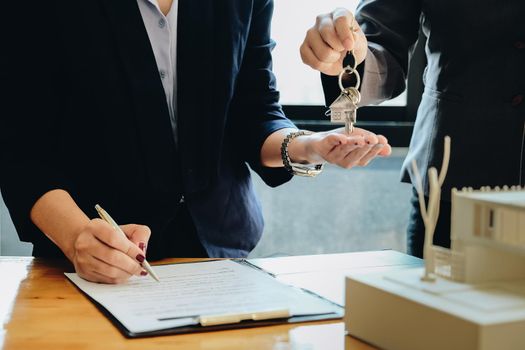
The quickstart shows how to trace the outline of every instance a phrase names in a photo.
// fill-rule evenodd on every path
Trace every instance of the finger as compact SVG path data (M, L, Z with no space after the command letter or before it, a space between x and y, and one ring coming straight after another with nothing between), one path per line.
M331 64L320 61L314 53L311 47L307 43L303 43L300 49L302 60L305 64L316 70L329 75L339 75L340 68L335 67Z
M338 62L342 55L341 51L336 51L325 42L321 36L318 30L314 29L310 29L308 34L309 38L308 42L310 47L314 53L317 59L321 62L328 63L332 64Z
M318 16L317 21L317 27L323 41L327 44L334 50L338 52L346 51L342 42L339 38L336 32L334 23L331 16L321 15L323 16Z
M372 147L370 151L360 159L359 164L361 166L366 166L374 159L375 159L385 146L386 145L380 144L376 144L376 145Z
M379 144L383 144L384 145L388 144L388 140L385 136L381 135L377 135L378 141Z
M84 256L82 264L83 266L81 276L83 278L95 282L113 284L117 284L122 283L128 280L131 276L131 275L100 260L99 260L92 256Z
M378 156L384 157L388 156L392 153L392 149L390 145L388 144L388 140L385 136L381 135L376 135L378 140L378 144L381 144L385 146L381 150L378 154Z
M367 145L350 152L348 152L345 156L343 160L339 165L349 169L353 167L358 165L361 159L362 158L372 149L373 145Z
M130 275L135 275L140 276L143 269L140 264L137 258L133 258L118 250L112 248L102 243L97 243L99 244L95 244L91 250L91 255L95 258L105 263L109 266L116 268Z
M332 13L332 17L334 24L335 30L339 39L343 44L344 48L349 51L353 49L355 44L355 41L351 27L352 26L356 27L357 25L351 12L343 8L338 8Z
M96 219L91 222L90 229L91 233L100 241L106 245L122 252L141 263L145 260L144 253L138 246L129 240L126 236L121 234L115 229L110 225L102 220Z
M145 254L147 247L148 242L151 235L151 229L147 226L143 225L129 224L127 225L121 225L121 228L128 238L130 240L142 250Z
M343 135L338 133L327 133L320 142L321 146L320 145L321 153L322 155L326 155L339 146L347 143L348 142L347 138Z
M367 144L365 137L364 137L361 135L349 135L351 136L346 136L346 143L351 144L357 145L359 146L363 146Z
M379 143L379 139L378 139L377 135L373 134L374 133L369 133L369 134L364 136L364 141L365 139L366 144L372 145L372 146L377 144Z
M382 157L387 157L391 155L392 151L391 145L387 144L385 146L378 155Z
M341 164L344 160L347 154L354 152L364 146L353 144L345 144L347 145L342 145L335 147L332 151L327 154L326 159L329 162L333 164L341 165Z

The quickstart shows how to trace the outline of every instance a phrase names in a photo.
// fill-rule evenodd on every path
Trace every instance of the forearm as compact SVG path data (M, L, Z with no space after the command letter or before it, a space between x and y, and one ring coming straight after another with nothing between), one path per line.
M58 246L71 261L73 259L74 251L74 244L76 237L81 231L90 221L83 211L79 208L69 193L63 190L53 190L43 195L35 204L32 209L30 215L32 221L46 236Z
M369 43L369 47L367 57L364 63L361 88L361 99L359 106L375 105L398 96L406 89L406 72L403 68L389 51L382 47L373 43Z

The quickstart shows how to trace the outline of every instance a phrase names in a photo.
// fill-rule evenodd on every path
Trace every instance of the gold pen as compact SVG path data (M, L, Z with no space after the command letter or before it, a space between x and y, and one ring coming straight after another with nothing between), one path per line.
M128 239L126 235L122 230L120 227L112 218L101 206L97 204L95 207L100 217L105 221L110 224L113 228L127 239ZM158 282L160 282L160 280L148 262L144 259L142 263L142 265L147 271L151 276L154 279Z

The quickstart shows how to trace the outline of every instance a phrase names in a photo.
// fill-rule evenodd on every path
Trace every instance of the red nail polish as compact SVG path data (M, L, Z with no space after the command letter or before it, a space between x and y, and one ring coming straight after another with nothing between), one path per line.
M148 274L148 272L146 271L141 271L140 275L143 276L149 275Z
M138 245L141 250L144 251L145 245L145 243L144 242L140 242L139 245Z
M138 254L136 257L136 260L141 263L145 260L145 258L142 254Z

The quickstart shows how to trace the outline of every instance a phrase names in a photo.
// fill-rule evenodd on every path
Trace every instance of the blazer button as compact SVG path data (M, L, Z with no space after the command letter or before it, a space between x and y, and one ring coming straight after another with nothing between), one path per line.
M512 98L511 105L513 107L517 107L522 104L524 97L522 94L518 94Z
M525 47L525 42L520 40L514 43L514 47L517 49L524 49Z

